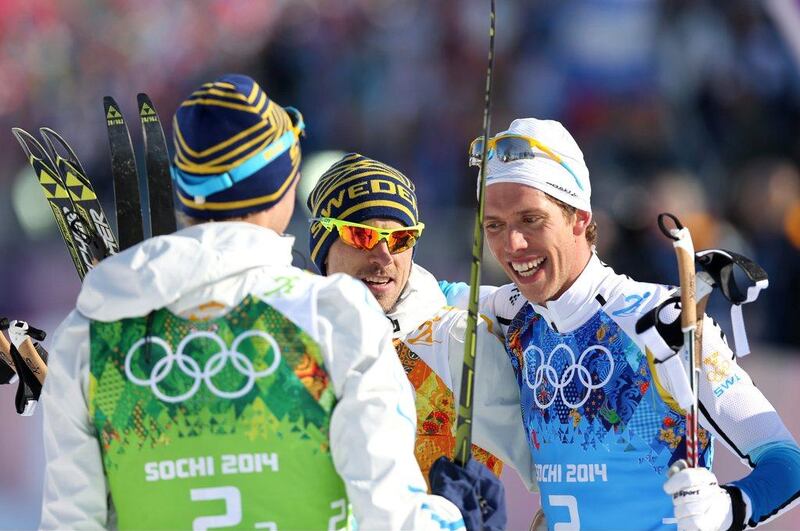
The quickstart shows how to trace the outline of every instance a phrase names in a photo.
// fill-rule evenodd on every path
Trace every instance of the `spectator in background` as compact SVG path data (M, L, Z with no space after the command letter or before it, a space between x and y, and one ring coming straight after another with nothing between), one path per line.
M733 195L734 199L731 217L739 223L753 248L753 257L766 271L769 276L769 287L761 297L765 300L758 306L759 312L751 311L747 318L753 322L752 330L755 336L782 345L800 345L800 328L797 324L800 313L800 211L800 175L797 165L785 159L756 160L743 169L738 179L739 183Z

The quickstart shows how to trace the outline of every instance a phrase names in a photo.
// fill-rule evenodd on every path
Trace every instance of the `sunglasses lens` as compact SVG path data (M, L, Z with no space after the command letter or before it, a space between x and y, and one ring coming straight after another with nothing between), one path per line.
M415 245L419 236L419 230L403 230L394 232L389 236L388 245L390 253L395 254L406 251Z
M535 153L530 143L527 139L515 137L506 137L498 140L495 146L495 150L500 160L507 162L523 159L531 159L535 157Z
M357 249L364 250L371 250L384 239L386 240L389 252L392 254L400 253L413 247L416 243L421 233L420 229L397 230L384 236L376 229L342 224L338 228L338 234L342 241L346 244Z
M473 157L478 157L478 158L482 156L483 146L483 137L477 137L470 145L470 156Z
M344 225L339 228L339 234L343 242L358 249L369 250L375 246L379 240L379 236L376 230L367 228Z
M470 143L469 156L469 166L476 166L480 165L480 161L482 156L483 148L483 137L478 137Z

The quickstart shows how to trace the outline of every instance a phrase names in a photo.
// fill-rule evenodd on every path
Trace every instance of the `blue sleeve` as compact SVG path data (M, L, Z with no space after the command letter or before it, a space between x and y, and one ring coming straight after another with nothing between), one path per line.
M750 498L752 511L748 525L752 527L785 510L794 501L800 498L800 448L793 442L786 441L766 444L753 450L749 456L755 466L751 473L740 480L733 482L732 485L742 490Z
M450 282L442 280L438 282L440 289L447 299L447 305L465 309L468 303L469 294L470 288L469 284L462 282Z

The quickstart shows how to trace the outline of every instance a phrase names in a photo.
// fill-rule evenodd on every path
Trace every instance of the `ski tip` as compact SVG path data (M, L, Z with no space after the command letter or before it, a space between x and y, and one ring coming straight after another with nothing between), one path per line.
M11 131L13 135L19 143L20 142L24 147L23 135L25 132L24 130L18 127L13 127L12 126Z
M58 141L63 141L58 134L46 127L41 127L39 130L41 136L52 160L58 163L58 159L61 158L59 154L55 148L55 144L51 135L51 131Z
M40 127L39 132L50 150L50 154L54 161L58 159L63 160L85 175L86 173L75 152L61 135L51 128L47 127ZM67 156L61 154L56 148L57 143Z
M32 138L32 135L23 129L19 127L12 127L11 130L13 135L19 139L22 137L27 137Z
M43 126L39 128L40 134L44 137L53 137L61 143L66 143L61 135L51 128Z
M50 149L52 155L59 155L55 149L55 142L62 146L67 146L65 141L62 136L52 129L48 127L41 127L39 130L41 136L47 145Z
M155 107L149 97L143 93L139 93L137 96L140 117L143 123L148 122L158 122L159 120Z
M105 96L103 99L106 122L108 126L123 125L124 123L124 119L119 106L112 96Z
M28 142L30 142L38 149L43 149L35 137L23 129L18 127L12 127L12 133L24 151L28 159L34 157L32 148Z

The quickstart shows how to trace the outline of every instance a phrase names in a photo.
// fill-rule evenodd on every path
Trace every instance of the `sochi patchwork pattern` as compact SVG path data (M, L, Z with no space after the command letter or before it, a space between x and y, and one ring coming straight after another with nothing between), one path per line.
M659 394L651 374L646 355L609 315L600 310L582 326L570 333L559 333L552 330L530 304L525 306L513 320L507 332L506 346L520 389L522 416L537 471L537 476L548 521L575 524L588 528L647 528L653 524L653 514L661 514L665 524L672 515L672 501L661 490L667 468L676 460L685 457L685 418L683 412L672 410ZM621 489L636 489L636 496L643 501L634 513L621 520L613 507ZM700 464L710 463L712 451L707 431L700 429Z
M175 528L201 527L210 522L254 528L335 528L347 526L351 516L343 485L332 465L328 432L335 397L316 342L277 310L251 296L222 318L202 322L185 320L163 309L143 318L91 323L90 406L120 527ZM277 507L270 500L279 497L290 502Z
M415 444L415 456L430 491L429 472L434 462L441 456L454 457L455 451L456 399L453 393L431 367L429 366L400 339L395 339L393 342L399 358L409 380L414 388L417 419L417 430ZM503 467L503 462L482 448L473 444L471 450L474 459L483 464L499 477Z

